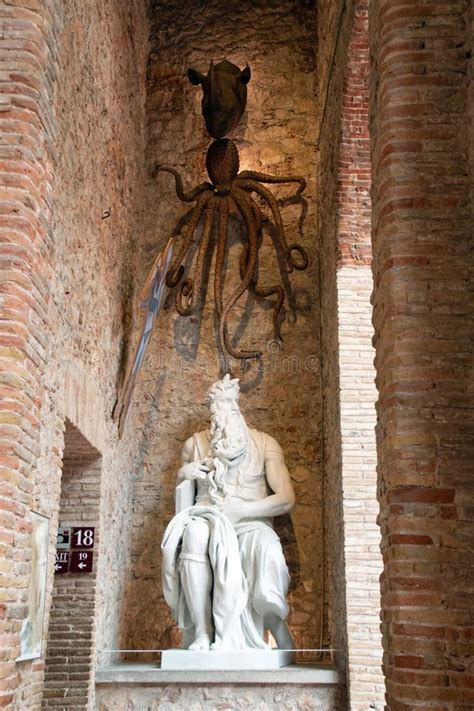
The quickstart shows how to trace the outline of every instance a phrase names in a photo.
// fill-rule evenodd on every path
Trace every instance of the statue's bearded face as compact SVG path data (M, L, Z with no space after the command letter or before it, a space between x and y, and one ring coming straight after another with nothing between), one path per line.
M247 448L249 435L247 426L236 401L232 399L220 399L211 403L210 407L211 415L211 425L210 429L211 437L210 447L212 455L226 462L229 466L238 461L245 452Z

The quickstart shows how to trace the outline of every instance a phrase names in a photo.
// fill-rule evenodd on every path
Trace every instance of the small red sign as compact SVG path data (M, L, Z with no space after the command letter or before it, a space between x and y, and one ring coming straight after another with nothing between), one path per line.
M69 566L69 557L70 555L69 551L60 551L62 550L56 552L55 563L54 569L56 574L63 574L68 572Z
M72 529L71 546L72 549L91 549L94 547L95 527L75 527Z
M93 551L72 551L71 556L69 568L69 573L88 573L92 572L93 560Z

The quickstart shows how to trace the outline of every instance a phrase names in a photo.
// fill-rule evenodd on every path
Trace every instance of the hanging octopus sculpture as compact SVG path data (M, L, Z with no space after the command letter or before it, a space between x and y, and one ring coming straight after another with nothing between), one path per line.
M308 257L302 246L296 243L288 244L280 212L280 203L266 185L292 183L297 184L296 193L287 200L303 204L298 228L301 232L307 206L302 196L306 183L302 177L274 176L252 171L239 171L239 155L236 144L224 136L238 123L244 112L246 101L246 85L250 79L250 67L242 70L225 60L214 67L212 62L207 77L190 68L188 75L191 82L203 88L202 107L207 129L214 139L207 152L206 166L210 182L204 182L188 192L184 191L181 177L174 168L156 165L153 173L166 172L174 175L177 197L184 203L193 203L180 248L176 252L166 277L166 286L176 288L175 303L177 312L184 317L192 314L199 302L204 279L206 256L213 241L215 248L214 294L219 346L237 360L260 358L262 351L238 348L232 344L227 323L231 311L246 290L261 298L274 296L273 311L274 338L281 340L280 317L285 299L286 278L282 278L282 283L264 287L258 284L259 251L262 243L265 218L260 206L262 202L271 213L271 233L281 271L305 270L308 264ZM244 226L243 246L240 258L240 281L234 290L224 300L224 268L229 236L229 221L232 214L239 216ZM185 276L184 262L191 248L196 230L202 221L202 232L192 275Z

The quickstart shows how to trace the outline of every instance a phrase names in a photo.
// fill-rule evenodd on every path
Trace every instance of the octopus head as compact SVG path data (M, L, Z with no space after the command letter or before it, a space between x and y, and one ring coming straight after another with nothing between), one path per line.
M213 142L209 147L206 158L206 167L210 179L217 192L229 192L231 184L237 176L239 171L239 156L237 148L234 142L229 139L220 139Z

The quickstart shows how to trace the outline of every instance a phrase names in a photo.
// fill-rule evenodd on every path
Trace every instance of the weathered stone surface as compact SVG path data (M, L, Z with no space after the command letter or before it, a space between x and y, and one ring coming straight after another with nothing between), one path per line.
M2 5L2 43L0 49L2 79L1 146L0 170L11 194L1 208L2 276L2 342L0 346L2 393L2 479L15 487L9 493L19 510L4 512L4 530L11 535L13 575L2 592L9 627L2 631L1 654L11 660L19 654L19 630L24 617L31 557L29 508L49 516L51 541L46 607L51 603L55 538L58 516L64 422L66 414L87 435L105 458L101 516L111 538L103 556L104 570L99 592L104 628L112 639L117 628L121 557L127 552L117 532L127 514L127 483L131 469L133 439L119 444L111 418L121 354L122 324L127 318L126 296L132 276L129 253L137 230L141 178L144 168L144 82L148 32L143 1L125 3L109 0L84 4L71 2L20 0ZM40 709L44 659L12 665L0 691L0 704L19 711ZM90 515L90 491L77 498L78 513ZM88 646L86 661L95 652L92 641Z
M40 708L44 660L15 663L31 565L29 509L51 516L51 563L59 503L65 415L102 454L101 519L108 541L101 549L96 636L76 658L77 670L66 690L64 657L74 644L80 652L92 629L86 622L69 634L72 615L50 625L57 652L49 658L52 687L45 696L56 708L88 704L77 691L91 672L91 651L124 645L163 647L177 640L161 598L158 545L170 512L173 483L181 441L204 422L204 391L218 374L211 298L196 319L181 320L167 311L155 336L122 442L110 418L125 352L138 331L131 319L134 292L182 211L165 176L153 181L144 174L158 159L183 171L190 186L202 179L208 138L203 130L199 95L184 77L188 64L206 69L212 55L252 66L247 115L235 135L245 168L301 174L308 180L309 209L304 241L312 262L306 273L292 275L299 320L285 323L283 352L271 340L271 313L252 301L238 306L232 323L250 346L268 342L264 374L251 370L243 376L248 407L283 444L300 498L293 520L282 522L295 586L291 596L293 628L299 645L318 645L323 602L327 621L324 641L348 651L351 703L362 710L382 692L374 680L374 617L356 612L377 595L374 569L352 556L356 546L377 554L373 505L359 505L372 491L373 450L361 461L360 441L371 416L356 397L370 385L350 369L359 345L368 358L367 293L349 271L369 261L365 3L322 0L318 4L318 44L314 3L249 1L179 3L152 2L151 52L148 75L148 154L145 143L145 69L148 51L145 1L10 0L1 4L0 219L1 264L0 409L1 477L0 706L17 710ZM385 565L382 608L388 700L391 711L421 708L455 711L473 706L471 585L473 412L472 389L472 106L472 18L468 0L383 0L371 3L374 282L374 315L377 376L379 491ZM222 686L223 707L325 708L314 690L256 691ZM216 689L162 688L162 704L220 707ZM323 601L320 415L324 398L325 534L328 593ZM264 282L278 275L270 243L262 246ZM90 488L77 498L83 514L93 513ZM295 238L296 208L283 210L291 239ZM158 709L155 691L148 689L141 706ZM232 229L229 269L236 263L236 226ZM315 199L319 197L319 245L316 241ZM323 343L319 342L319 309L323 310ZM352 557L343 585L344 555ZM357 17L351 41L350 19L353 6ZM327 91L322 135L317 131ZM341 344L346 350L339 369L336 356ZM321 393L320 362L325 363Z
M98 646L116 646L122 579L121 573L127 553L126 526L133 457L139 443L131 431L120 444L111 418L122 355L124 326L129 318L133 267L131 256L140 221L140 200L144 171L144 109L148 27L145 14L145 3L140 0L125 4L112 0L85 5L78 3L54 3L51 9L56 53L54 172L53 191L54 278L51 287L53 305L48 316L51 339L45 383L48 400L43 414L42 451L36 486L38 498L50 504L52 544L58 519L60 474L51 470L51 448L55 447L60 457L63 448L62 429L66 415L100 452L102 459L100 518L105 543L97 548L102 573L98 579L96 633L82 656L76 653L76 664L88 661ZM78 516L98 516L90 508L90 497L86 489L76 503Z
M238 329L244 345L264 346L263 372L257 372L254 364L242 377L242 410L248 418L280 440L297 490L297 506L291 518L281 522L293 573L290 621L298 648L320 647L322 572L322 537L320 507L320 411L317 240L315 218L315 181L316 173L314 71L315 15L313 6L287 0L272 7L244 1L226 3L225 14L220 3L201 3L189 14L166 2L153 3L147 106L149 164L168 164L180 170L189 188L205 179L204 158L209 141L200 111L200 93L187 81L186 66L206 70L212 55L217 60L225 57L239 66L251 65L246 116L233 136L241 154L241 168L277 174L299 174L308 181L307 196L309 208L302 241L311 259L308 271L290 274L297 308L297 321L288 318L283 327L284 344L281 351L273 341L271 313L252 298L240 300L230 321L231 334ZM191 318L177 317L172 309L165 312L151 346L129 423L142 433L142 464L137 472L133 503L133 536L131 564L127 572L127 591L123 605L122 647L154 649L177 644L178 638L161 594L159 546L166 523L172 518L174 485L181 447L188 435L204 426L208 418L204 400L206 389L219 375L221 365L216 350L213 309L213 268L211 264L207 304ZM172 178L161 174L149 182L146 199L146 230L140 245L136 279L144 279L156 251L161 248L184 209L175 196ZM270 239L266 237L261 252L261 282L268 285L281 280ZM230 241L227 290L236 282L237 258L240 252L235 226ZM298 241L296 205L282 210L290 241ZM290 191L271 187L281 197Z
M97 693L96 704L97 711L111 711L117 709L127 709L131 711L170 711L176 709L190 709L190 711L210 711L215 708L224 711L235 711L248 707L261 711L273 710L277 711L344 711L346 705L338 687L322 688L315 685L282 687L269 685L210 685L205 688L188 684L183 686L173 685L151 688L118 686L114 687L100 688Z

